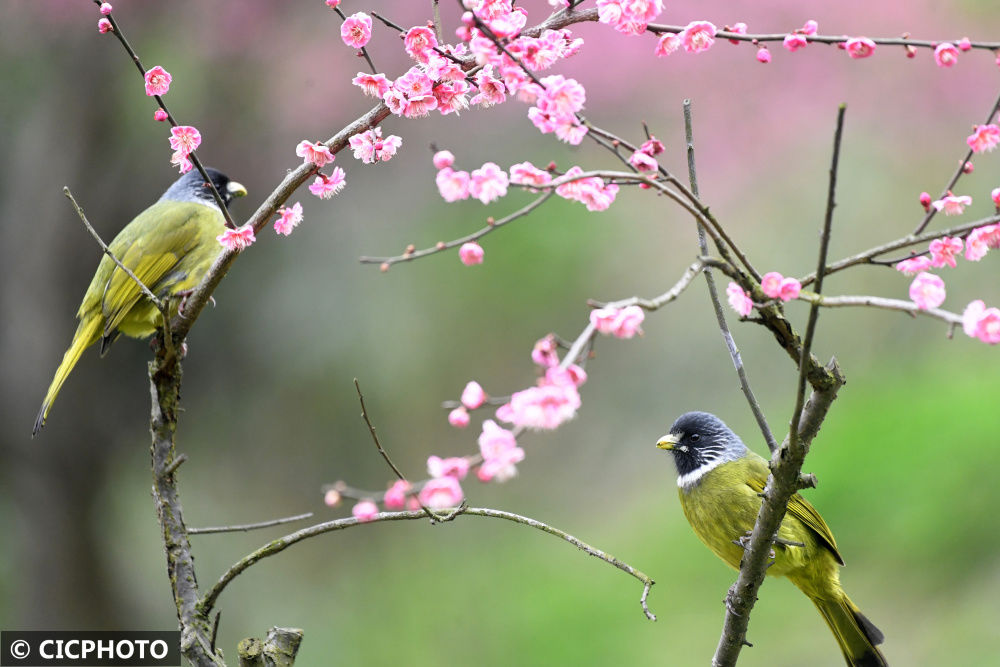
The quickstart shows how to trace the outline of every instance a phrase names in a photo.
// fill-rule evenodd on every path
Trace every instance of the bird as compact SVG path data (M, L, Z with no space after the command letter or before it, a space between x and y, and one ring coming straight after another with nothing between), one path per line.
M701 541L722 560L738 570L744 553L745 536L752 530L763 501L761 496L769 474L768 461L749 449L721 419L707 412L688 412L677 418L667 433L658 440L657 447L671 454L678 473L678 492L683 513ZM791 499L773 545L773 563L767 570L768 575L786 577L815 604L832 632L848 665L852 667L880 667L889 664L877 646L884 641L883 634L858 608L845 593L839 581L839 570L844 564L831 530L818 512L797 492Z
M177 179L156 202L139 214L121 230L108 247L111 253L160 299L169 300L172 315L176 313L183 297L201 282L222 248L216 238L225 231L225 218L213 195L210 185L197 170L192 170ZM138 285L105 253L76 313L80 323L47 391L35 421L32 436L37 435L44 425L54 400L85 349L100 341L100 356L104 356L113 342L122 334L137 338L144 338L156 333L162 325L162 314L144 294ZM245 187L215 169L207 168L206 172L227 207L233 198L247 195Z

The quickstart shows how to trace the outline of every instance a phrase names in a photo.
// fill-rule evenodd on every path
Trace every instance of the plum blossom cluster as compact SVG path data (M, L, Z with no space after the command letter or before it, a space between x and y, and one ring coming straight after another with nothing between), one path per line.
M169 140L170 147L174 150L170 162L179 168L180 173L186 173L193 169L193 164L189 158L190 154L197 149L201 142L201 134L194 126L176 126L171 128Z
M329 199L342 190L346 186L345 171L339 167L335 167L330 175L319 172L313 183L309 187L310 192L321 199ZM314 164L317 170L334 161L335 157L327 146L319 141L315 143L304 139L296 146L296 155L303 158L304 162L308 164Z
M99 13L102 15L98 22L98 29L99 33L104 34L113 31L113 25L107 17L112 13L113 9L111 3L104 2L99 5Z
M963 314L963 330L969 336L990 344L1000 343L1000 309L993 307L987 308L982 300L975 300L968 305Z
M644 320L645 315L643 310L638 306L633 305L622 308L606 307L592 310L590 314L590 322L598 332L619 338L628 339L642 334L641 324Z
M510 184L522 186L531 191L547 187L553 180L550 171L540 169L528 161L511 166L508 173L492 162L486 162L481 167L470 172L454 169L454 155L449 151L438 151L432 160L438 171L435 179L439 192L445 201L452 202L473 198L488 204L506 195ZM585 204L590 211L605 211L615 200L619 188L617 184L607 184L599 177L573 178L584 173L581 167L575 166L567 171L563 178L564 182L556 187L556 194L566 199L578 201ZM640 150L656 150L647 147L647 141ZM662 145L654 139L650 140L659 145L662 151Z
M762 290L769 298L778 299L785 302L798 298L801 290L801 284L797 279L784 277L779 272L770 272L762 276L761 283Z
M375 127L349 138L349 144L353 152L354 157L367 164L388 161L394 156L401 145L402 140L399 136L393 135L383 138L381 127Z
M693 21L678 33L664 33L658 40L654 50L655 56L662 57L670 55L682 47L688 53L697 54L708 50L714 43L717 30L715 25L707 21ZM746 28L745 24L737 24L741 29L745 33Z

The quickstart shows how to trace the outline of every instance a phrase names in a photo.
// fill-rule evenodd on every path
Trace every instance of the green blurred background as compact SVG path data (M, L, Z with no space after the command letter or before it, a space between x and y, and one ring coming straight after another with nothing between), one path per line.
M473 201L446 205L435 192L429 144L451 149L464 170L490 161L619 168L589 142L576 149L537 134L517 101L487 111L384 124L404 145L392 162L368 167L341 153L349 187L329 203L300 191L306 222L287 240L267 230L234 267L190 336L178 446L190 458L179 474L186 519L191 526L249 522L312 510L320 520L347 513L322 506L321 485L340 479L363 488L381 488L391 476L369 442L351 381L359 377L382 440L404 472L420 477L427 456L473 453L479 421L463 432L449 427L441 406L473 378L497 396L532 384L531 345L548 331L574 337L587 320L586 300L657 295L672 284L697 251L691 220L648 193L628 190L606 214L561 200L485 239L486 263L464 268L452 252L380 273L356 260L463 235L529 201L522 192L487 207ZM536 530L471 517L431 528L424 522L368 526L311 540L252 568L225 591L219 643L231 658L237 641L276 624L305 628L300 664L707 664L721 629L723 595L735 576L695 539L678 509L672 464L652 445L678 413L711 409L763 451L700 283L669 307L648 317L640 340L599 339L578 417L554 433L526 434L520 476L503 485L464 484L470 503L522 513L562 528L642 569L657 581L649 602L659 621L642 618L637 581ZM40 438L28 438L38 405L74 329L73 315L100 255L59 191L68 184L106 240L172 183L166 127L151 120L154 107L116 41L96 33L97 10L86 0L7 1L0 6L0 264L0 369L0 628L172 628L176 624L149 487L147 345L122 339L103 363L88 352L65 387ZM625 38L600 25L577 28L589 45L557 69L588 87L587 117L613 132L638 141L643 119L666 144L665 165L684 173L682 99L693 98L703 197L760 269L803 276L814 264L837 103L849 104L831 256L842 257L909 232L921 217L917 193L939 191L998 91L998 69L989 53L968 53L951 71L937 68L926 50L912 60L885 46L864 62L817 44L791 56L777 45L771 65L757 64L752 46L718 43L708 54L654 59L652 39ZM821 483L808 497L826 516L849 563L842 580L855 601L886 633L885 655L899 665L986 664L996 659L1000 543L991 473L1000 467L997 350L959 335L949 341L941 323L885 312L824 312L815 351L839 359L849 378L805 466ZM246 217L296 159L298 140L326 138L371 106L348 81L363 65L339 39L339 19L319 2L118 2L115 13L147 65L161 64L174 75L169 108L204 134L201 158L249 186L235 213ZM663 23L747 21L752 31L782 32L815 17L822 33L1000 40L1000 19L990 1L809 2L669 1ZM834 641L809 602L785 581L767 581L753 617L743 665L842 665ZM759 326L734 324L734 334L772 427L781 432L792 409L795 368ZM194 538L198 572L204 586L240 556L283 531ZM952 311L977 298L1000 303L995 256L945 273ZM831 277L827 290L905 298L908 280L888 269L863 268ZM958 190L975 200L966 218L990 214L988 193L1000 180L996 154L982 156ZM395 77L407 66L393 32L378 28L371 48L377 67ZM375 3L403 26L423 23L429 3ZM787 311L802 327L806 308L792 303ZM344 0L348 14L374 5ZM548 4L527 2L532 19ZM443 3L451 27L458 12Z

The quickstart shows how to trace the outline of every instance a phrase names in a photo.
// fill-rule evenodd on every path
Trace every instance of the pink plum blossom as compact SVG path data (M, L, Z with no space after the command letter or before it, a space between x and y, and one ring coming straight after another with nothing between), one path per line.
M753 309L753 302L750 296L735 282L730 282L727 288L727 296L730 306L742 317L747 317Z
M574 79L568 79L561 75L551 75L541 79L544 88L539 95L536 105L539 109L551 115L559 117L573 114L582 109L586 99L585 88Z
M986 308L983 300L975 300L968 305L963 314L963 330L968 336L978 338L982 341L991 344L1000 343L1000 310L994 307Z
M658 163L656 159L640 150L636 150L629 158L629 164L641 172L654 172L658 170Z
M610 25L623 34L632 35L638 35L645 31L647 24L655 19L663 9L663 0L597 0L599 22Z
M1000 209L1000 187L991 190L991 199L997 209Z
M459 428L463 428L467 427L470 421L470 417L465 407L461 406L450 411L448 417L449 424L454 427Z
M331 9L334 9L338 7L341 1L342 0L325 0L325 4Z
M768 297L786 302L798 297L801 290L801 285L799 281L793 278L786 278L777 272L769 272L762 277L761 282L762 290Z
M453 202L466 199L470 196L470 175L465 171L455 171L450 167L446 167L439 170L436 177L436 184L441 195L447 202Z
M482 263L484 258L484 250L477 242L467 242L462 245L459 250L459 257L462 263L467 266L477 265Z
M654 136L649 136L651 137L641 144L639 151L651 156L655 156L665 151L664 144Z
M320 142L314 143L307 140L303 140L296 146L296 155L303 158L305 163L313 163L320 168L328 163L333 161L334 157L329 148Z
M996 243L998 235L997 230L997 225L988 225L972 230L966 239L965 246L965 259L972 261L979 261L985 256L991 247L996 247Z
M433 49L439 45L433 30L426 26L411 27L406 33L404 40L404 47L408 55L415 60L422 63L428 62L430 54L434 52Z
M144 73L145 89L146 95L150 96L165 95L169 90L170 84L172 80L172 76L161 66L155 66Z
M386 509L399 510L404 508L406 504L406 499L412 487L409 482L402 480L396 480L384 494L383 501Z
M461 502L464 496L459 481L451 475L428 480L418 494L419 501L429 509L436 510L457 507Z
M760 63L766 64L771 62L771 55L769 51L766 46L761 46L758 50L756 54L756 58Z
M365 163L372 163L390 160L395 154L401 143L401 138L394 134L382 139L382 131L380 126L349 137L349 144L353 151L354 157Z
M894 267L898 270L906 275L913 276L932 267L930 257L920 255L896 263Z
M361 11L352 15L345 20L341 27L341 35L345 44L353 48L359 49L364 47L368 43L371 38L372 30L372 19L366 14Z
M480 200L483 204L487 204L507 194L509 180L506 172L493 162L487 162L480 168L472 171L470 175L469 191L471 196Z
M551 174L534 166L531 162L525 162L517 164L511 166L510 170L509 183L517 185L540 186L548 185L552 179ZM535 188L529 188L529 191L536 192Z
M936 64L940 67L953 67L957 62L959 51L954 45L948 42L945 42L938 45L934 51L934 57Z
M618 191L618 186L614 184L605 185L603 180L599 177L590 177L568 181L556 187L556 194L564 198L579 201L585 204L590 211L606 210L615 199ZM571 178L583 173L581 167L575 166L568 170L564 176Z
M972 46L971 42L968 37L962 37L957 44L957 46L962 52L971 50Z
M876 49L876 44L870 39L866 37L856 37L848 39L845 43L845 48L848 54L851 58L858 59L870 57Z
M224 232L215 238L226 249L232 251L241 251L256 241L253 226L248 223L236 229L226 228Z
M946 265L955 268L956 266L956 256L963 250L963 243L961 238L945 236L930 242L929 247L932 267L942 267Z
M597 331L606 335L612 335L618 338L627 339L643 333L640 326L644 319L644 311L638 306L633 305L621 309L615 308L603 308L592 310L590 314L590 321Z
M359 502L352 507L352 514L359 522L369 522L376 518L378 514L378 509L376 504L369 500L365 500Z
M431 477L436 478L450 476L460 480L466 476L469 470L469 461L463 457L455 457L443 458L431 455L427 461L427 467L428 473Z
M479 383L475 381L469 381L461 394L461 403L468 409L473 410L481 406L487 400L488 396Z
M387 93L391 86L391 83L384 74L370 74L359 72L357 76L351 81L354 85L360 87L365 95L380 99Z
M808 41L806 36L799 33L792 33L787 35L786 35L783 41L783 45L788 51L793 52L802 48L808 45Z
M810 19L806 21L802 28L798 31L803 34L808 35L815 35L818 30L818 21Z
M944 281L938 276L925 272L921 272L914 279L909 289L909 296L919 309L929 309L936 308L944 302L946 294Z
M99 11L102 15L106 16L112 13L113 9L111 4L107 2L102 2L99 7Z
M937 211L942 212L947 216L959 215L963 213L966 206L971 205L972 201L971 196L955 196L949 191L947 195L941 199L933 201L932 205Z
M546 368L558 365L559 361L557 349L557 344L553 334L549 334L536 342L531 353L531 357L534 363Z
M523 449L517 446L516 438L512 432L499 426L492 420L485 420L478 442L483 462L476 474L480 480L485 481L495 480L499 482L505 481L516 475L515 465L523 460L525 455Z
M485 108L502 103L506 100L506 91L503 82L491 75L491 68L487 67L476 74L475 79L476 86L479 90L478 94L471 98L469 104L478 105Z
M177 126L170 129L171 135L169 142L172 149L182 152L186 155L197 149L201 142L201 136L199 131L193 126Z
M733 25L725 28L726 31L741 35L747 34L748 27L745 22L738 22ZM734 39L729 39L730 43L735 45L739 45L740 40Z
M545 376L539 380L539 384L514 393L508 403L500 407L496 413L498 419L526 428L547 430L554 429L564 422L573 418L581 404L580 396L575 383L558 366L547 369Z
M341 191L346 185L345 173L343 169L339 167L335 167L330 176L320 173L309 187L310 192L321 199L329 199Z
M705 21L695 21L688 24L680 34L680 39L685 49L689 53L699 53L707 50L712 46L716 32L716 28L712 23Z
M98 20L98 29L99 33L104 34L113 31L113 26L110 20L104 17Z
M286 236L290 235L294 228L300 224L303 218L303 211L300 203L296 202L292 207L280 207L277 212L280 217L274 223L274 228L277 233Z
M455 157L452 152L445 150L440 150L435 153L432 159L434 167L440 170L447 167L451 167L454 163Z
M160 122L167 120L168 116L167 112L163 108L158 108L154 113L153 117L155 121Z
M966 138L967 143L974 153L980 153L986 151L992 151L1000 142L1000 128L996 124L976 125L973 134Z
M678 34L674 33L665 33L660 36L657 42L654 52L657 57L666 57L678 50L681 46L681 40Z

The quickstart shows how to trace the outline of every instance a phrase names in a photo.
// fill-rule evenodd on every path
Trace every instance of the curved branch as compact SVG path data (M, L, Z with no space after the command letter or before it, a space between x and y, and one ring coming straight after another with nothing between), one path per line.
M295 532L273 541L249 554L229 568L207 594L198 603L200 614L207 614L212 608L225 587L237 576L262 559L280 553L289 547L311 537L364 524L427 518L424 511L400 511L396 512L381 512L369 521L363 522L353 517L334 520L318 524ZM594 547L563 531L540 521L509 512L487 508L470 508L463 505L447 516L446 521L465 515L502 519L537 529L560 538L588 554L600 559L627 573L642 582L644 587L640 602L647 618L655 621L655 616L649 609L646 602L650 587L656 583L646 574L611 555Z

